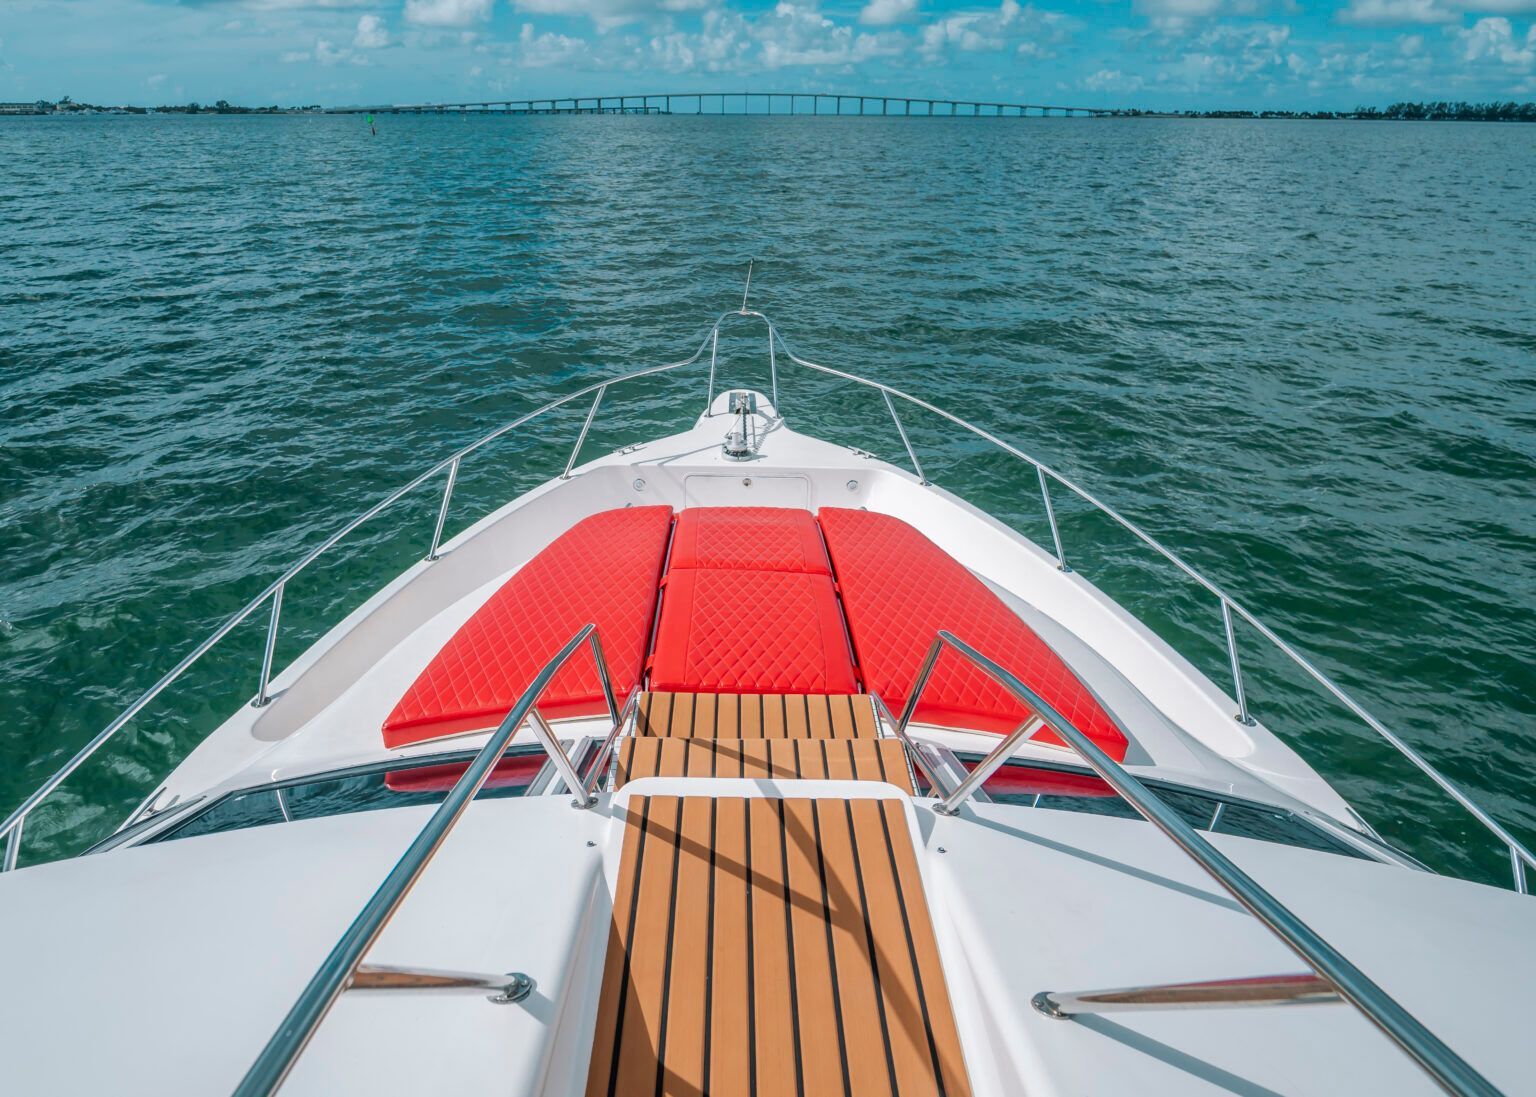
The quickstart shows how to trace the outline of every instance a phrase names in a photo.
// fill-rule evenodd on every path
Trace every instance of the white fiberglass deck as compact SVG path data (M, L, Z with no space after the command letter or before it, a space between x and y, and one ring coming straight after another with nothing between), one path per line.
M912 804L931 910L977 1094L1416 1094L1436 1091L1393 1046L1346 1006L1152 1013L1052 1022L1028 1007L1033 992L1293 971L1298 962L1148 825L1133 821L978 804L964 819L942 819L921 802ZM234 832L37 867L0 881L7 930L28 945L0 952L0 1051L8 1078L28 1080L22 1093L204 1096L230 1092L322 957L425 819L428 808L407 808ZM374 949L373 961L466 970L527 971L538 987L523 1006L491 1006L481 996L344 995L295 1069L284 1093L342 1095L474 1092L576 1095L584 1090L622 829L607 796L594 812L572 812L564 796L475 804ZM1275 888L1510 1095L1536 1092L1518 1030L1531 1010L1536 912L1526 898L1416 872L1218 835L1212 841ZM697 793L691 781L632 786L637 795ZM1476 1010L1453 988L1475 988Z

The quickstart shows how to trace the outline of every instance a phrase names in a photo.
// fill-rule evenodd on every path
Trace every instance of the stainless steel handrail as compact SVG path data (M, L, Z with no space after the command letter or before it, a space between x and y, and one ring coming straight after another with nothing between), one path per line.
M890 727L893 735L902 745L911 763L921 771L933 790L941 796L947 796L950 792L949 783L941 772L919 748L919 744L911 738L906 729L892 714L888 705L878 693L870 692L870 697L879 720Z
M711 340L708 335L690 357L671 363L632 372L591 384L549 402L493 430L439 462L394 491L341 528L280 575L268 587L229 617L158 681L138 697L31 794L0 826L0 838L6 839L6 852L0 860L0 871L14 869L19 851L22 822L73 772L100 749L150 703L234 629L270 600L272 607L254 704L261 706L270 700L268 691L279 626L282 598L288 582L357 528L445 469L448 475L427 561L436 561L450 500L462 459L538 417L565 404L620 383L687 367L699 361ZM590 424L590 414L580 436L582 440Z
M640 689L638 685L632 688L611 730L594 752L585 774L581 776L578 795L590 798L595 794L597 782L606 769L614 745L626 725L637 718Z
M1035 468L1039 480L1044 510L1051 530L1058 567L1070 572L1048 486L1054 480L1136 537L1217 598L1221 611L1237 708L1234 718L1248 726L1252 724L1230 615L1235 613L1354 715L1416 767L1500 841L1508 851L1515 891L1527 893L1526 867L1536 868L1536 855L1412 747L1393 732L1322 671L1239 602L1156 539L1107 504L1059 472L992 433L925 400L891 386L797 356L769 318L758 312L724 313L715 326L730 315L748 315L762 319L788 359L799 366L879 391L895 415L889 398L896 397L952 423ZM916 459L905 427L896 419L897 431L915 466ZM927 482L919 466L918 480Z
M515 972L498 974L388 965L359 965L346 989L350 992L470 993L483 994L487 989L498 992L487 996L488 1000L500 1004L514 1004L527 998L534 988L533 982L527 975Z
M948 631L940 631L929 651L925 665L929 670L946 645L967 659L1019 699L1143 817L1156 826L1253 915L1410 1056L1449 1094L1497 1097L1498 1090L1302 920L1231 861L1039 695L1009 671ZM956 815L973 786L967 782L934 807L940 814ZM978 765L976 772L994 769L1012 753L1015 732ZM903 729L914 710L919 689L915 687L903 714Z
M1040 992L1033 996L1030 1004L1040 1012L1057 1020L1084 1014L1150 1010L1222 1008L1341 1003L1343 999L1325 979L1313 973L1300 973L1072 992Z
M595 624L589 623L576 633L543 668L496 729L322 963L236 1089L236 1097L265 1097L277 1090L339 996L351 985L360 963L497 764L519 727L534 711L534 705L564 663L583 645L589 645L599 668L604 666ZM562 773L573 771L558 742L539 739L558 766L563 757ZM619 712L609 691L606 698L611 718L617 723Z

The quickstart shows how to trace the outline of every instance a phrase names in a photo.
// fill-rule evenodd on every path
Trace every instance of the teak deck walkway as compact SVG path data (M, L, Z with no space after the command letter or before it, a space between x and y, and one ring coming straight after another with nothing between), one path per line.
M913 794L912 776L899 740L880 738L870 698L860 695L763 695L648 693L641 697L635 735L622 739L617 752L616 788L637 778L654 776L858 780L889 782Z
M970 1088L914 850L901 801L655 796L630 799L587 1087L587 1097L802 1097L919 1094L969 1097Z

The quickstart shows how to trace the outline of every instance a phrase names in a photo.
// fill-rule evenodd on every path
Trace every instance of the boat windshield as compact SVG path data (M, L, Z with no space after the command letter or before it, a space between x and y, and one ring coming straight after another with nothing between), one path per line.
M313 818L440 803L468 764L469 753L412 761L392 761L233 791L217 798L174 825L144 840L146 844ZM479 796L490 799L523 796L529 792L548 758L541 747L533 746L513 748L494 770Z

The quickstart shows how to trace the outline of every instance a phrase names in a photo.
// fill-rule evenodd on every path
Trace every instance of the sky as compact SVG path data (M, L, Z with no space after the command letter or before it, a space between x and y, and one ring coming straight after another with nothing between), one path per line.
M54 99L146 105L226 99L239 105L368 104L522 97L702 91L828 91L1157 109L1347 109L1402 100L1536 99L1536 0L878 0L0 0L0 102Z

